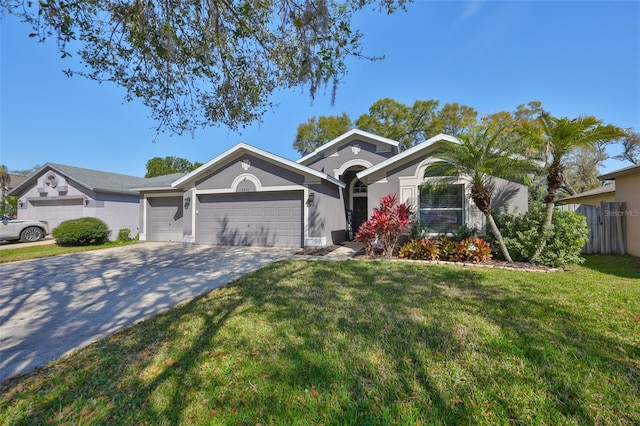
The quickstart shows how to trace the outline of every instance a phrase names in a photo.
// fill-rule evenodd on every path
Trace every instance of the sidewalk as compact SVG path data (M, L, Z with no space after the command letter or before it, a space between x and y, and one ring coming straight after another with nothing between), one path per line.
M351 258L363 248L363 246L361 243L351 242L346 242L344 245L329 253L324 256L306 256L307 259L312 260L335 261L342 261L347 260Z

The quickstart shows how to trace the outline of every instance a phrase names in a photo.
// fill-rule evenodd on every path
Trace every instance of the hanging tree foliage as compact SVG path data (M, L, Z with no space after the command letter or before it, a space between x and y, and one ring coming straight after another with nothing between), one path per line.
M373 59L363 54L361 43L362 33L351 26L354 12L375 4L380 11L391 13L411 0L202 0L40 0L0 0L1 9L15 15L33 27L32 37L42 39L55 38L63 57L71 56L75 50L87 69L64 71L68 75L78 74L93 80L114 82L126 89L126 100L138 98L151 110L151 117L158 122L158 130L180 134L213 124L223 124L235 130L259 119L270 106L269 97L278 88L304 87L314 97L318 89L329 86L334 97L336 88L346 72L345 60L350 56Z

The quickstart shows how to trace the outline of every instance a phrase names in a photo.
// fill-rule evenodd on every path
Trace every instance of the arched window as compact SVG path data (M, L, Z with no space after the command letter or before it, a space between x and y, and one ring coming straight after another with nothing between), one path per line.
M356 194L366 194L367 192L367 186L359 180L356 180L356 181L353 187L353 193Z

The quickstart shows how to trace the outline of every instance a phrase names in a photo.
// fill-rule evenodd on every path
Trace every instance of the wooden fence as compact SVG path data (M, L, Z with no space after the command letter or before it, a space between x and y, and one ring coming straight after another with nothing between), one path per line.
M574 211L586 217L589 232L587 241L582 251L583 254L613 254L622 255L626 254L625 225L625 202L601 202L599 207L586 205L570 204L557 207L563 210L569 210Z

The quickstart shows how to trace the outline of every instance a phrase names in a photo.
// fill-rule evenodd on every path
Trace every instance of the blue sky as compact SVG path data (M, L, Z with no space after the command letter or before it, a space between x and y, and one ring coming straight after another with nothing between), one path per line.
M368 11L358 14L355 25L363 31L365 54L386 55L386 60L374 62L353 59L349 63L349 73L339 88L335 105L330 104L330 89L312 101L303 89L280 91L272 97L279 106L264 115L263 121L244 129L240 135L225 128L212 128L197 131L194 137L161 135L155 140L155 125L148 117L150 112L139 102L124 103L124 90L112 84L100 84L78 77L68 78L60 71L73 65L60 58L54 41L43 44L28 36L30 28L7 15L1 21L0 162L12 170L21 170L51 162L139 176L144 176L146 162L153 157L175 156L204 163L241 141L293 160L300 157L291 146L298 125L313 116L348 113L354 120L378 99L389 97L410 105L417 99L438 99L441 106L450 101L472 106L482 114L514 109L519 105L536 99L555 116L594 115L608 123L640 131L640 1L450 1L417 1L408 5L408 11L389 16ZM601 172L606 172L629 165L623 161L608 160ZM616 146L609 148L612 155L620 151Z

